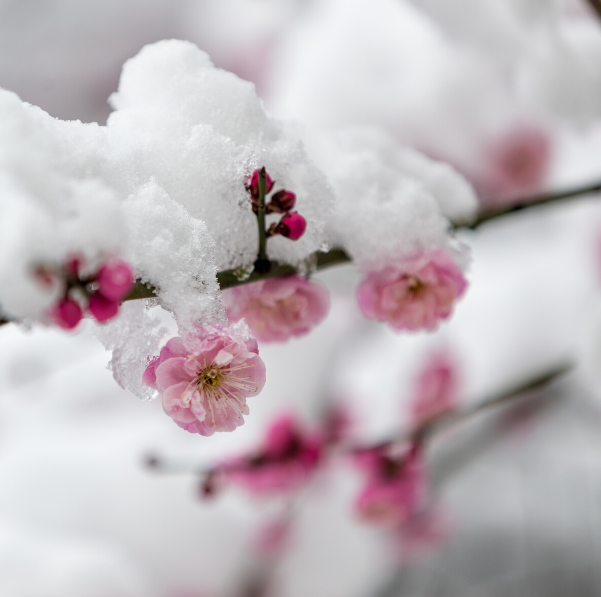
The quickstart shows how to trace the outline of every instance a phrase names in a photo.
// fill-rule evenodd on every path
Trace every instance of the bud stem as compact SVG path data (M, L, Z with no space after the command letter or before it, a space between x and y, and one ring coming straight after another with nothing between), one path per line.
M257 260L263 262L267 260L266 245L267 238L266 231L266 222L265 218L266 212L265 198L266 184L266 175L265 166L259 171L258 182L259 193L257 217L259 236L259 242Z

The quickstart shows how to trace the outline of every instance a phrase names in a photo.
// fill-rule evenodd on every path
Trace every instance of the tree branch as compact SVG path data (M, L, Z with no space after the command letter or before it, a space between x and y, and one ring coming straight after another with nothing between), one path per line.
M542 205L576 198L592 193L601 192L601 180L593 183L562 192L545 194L528 198L522 198L512 201L507 205L493 209L483 210L473 222L452 224L455 229L474 229L491 220ZM247 277L241 278L236 270L228 270L217 273L217 280L222 290L240 285L270 278L287 276L298 272L293 265L272 262L272 268L267 272L254 271ZM351 258L342 248L335 248L325 252L317 252L312 256L316 270L321 270L336 265L351 262ZM138 281L129 295L125 297L125 301L156 297L157 288ZM12 321L0 317L0 326ZM595 2L601 12L601 0L590 0Z
M589 0L589 3L592 8L597 14L601 19L601 0Z

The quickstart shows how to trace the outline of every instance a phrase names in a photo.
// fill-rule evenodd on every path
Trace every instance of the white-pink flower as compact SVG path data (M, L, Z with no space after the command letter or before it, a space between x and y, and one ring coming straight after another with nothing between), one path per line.
M379 270L369 272L359 286L357 296L359 306L366 317L389 323L396 330L436 330L440 321L450 317L456 300L463 295L467 286L467 282L461 270L446 251L442 249L423 254L401 264L388 265Z
M282 342L294 337L305 335L325 319L329 311L330 305L329 293L323 286L296 275L270 279L225 290L223 293L224 301L230 321L237 321L244 318L254 336L261 342Z
M174 420L177 425L190 432L208 436L217 431L231 431L244 423L243 415L250 413L245 399L259 393L265 384L265 365L258 355L257 343L253 340L243 340L220 328L202 328L193 348L189 349L179 337L172 338L162 349L160 355L150 362L143 375L144 383L158 390L162 397L164 411Z

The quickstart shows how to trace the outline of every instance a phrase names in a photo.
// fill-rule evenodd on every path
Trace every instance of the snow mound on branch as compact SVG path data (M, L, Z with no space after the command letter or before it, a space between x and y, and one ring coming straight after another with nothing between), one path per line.
M447 248L455 252L457 248L449 234L449 222L444 215L445 210L453 212L455 216L468 220L474 215L476 200L471 187L461 176L449 168L406 148L399 147L391 137L375 128L350 128L313 137L308 143L318 164L328 173L338 198L337 207L328 229L328 240L331 245L344 247L360 268L366 270L377 268L384 260L401 259L442 248Z
M44 320L62 290L40 286L32 273L37 265L62 266L69 257L80 256L91 274L109 257L117 256L131 263L141 281L155 287L158 299L123 304L118 319L97 328L96 336L114 353L110 366L118 383L143 399L153 394L142 386L140 375L167 335L163 322L150 307L160 305L171 313L183 337L198 324L228 325L216 276L216 272L253 264L258 247L257 227L245 183L252 170L265 165L277 189L285 188L297 194L296 209L308 220L307 232L298 242L277 236L268 241L269 258L297 265L326 245L346 248L362 269L377 266L382 260L409 257L430 249L453 248L447 218L470 219L476 203L470 186L449 167L400 146L388 135L371 129L307 133L299 127L276 120L266 113L251 84L213 66L208 56L191 43L171 40L149 45L125 64L118 91L110 97L115 109L105 126L60 121L25 103L9 92L0 91L0 208L0 312L19 319ZM281 217L275 214L268 216L268 225Z
M280 238L269 242L270 258L297 263L319 248L323 241L324 222L333 206L333 196L324 176L309 160L300 140L287 134L282 124L267 114L252 85L225 71L215 68L206 54L189 42L168 40L144 47L139 54L125 63L118 90L109 100L115 109L106 123L115 161L130 160L133 167L130 178L126 182L129 191L153 178L176 201L185 207L192 216L205 222L216 243L217 267L222 270L249 265L257 257L257 228L245 188L246 177L256 168L264 165L276 184L276 188L286 188L297 194L297 210L308 220L307 233L295 244Z

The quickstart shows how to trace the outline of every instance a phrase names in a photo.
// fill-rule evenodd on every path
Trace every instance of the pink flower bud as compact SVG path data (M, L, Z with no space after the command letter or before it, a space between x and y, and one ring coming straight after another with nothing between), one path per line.
M97 275L98 291L104 297L110 301L114 301L118 302L126 296L133 286L133 272L131 267L126 263L121 260L102 266Z
M75 278L79 278L79 272L81 265L81 259L78 257L72 257L66 262L65 267L69 275L73 276Z
M103 296L100 292L95 292L90 298L88 308L94 317L98 322L103 323L111 319L117 315L119 307L118 302L109 300Z
M290 211L294 207L296 202L296 198L295 194L289 191L285 190L280 190L273 195L270 202L268 206L268 210L272 212L281 213Z
M260 169L258 169L253 172L250 183L249 188L252 198L259 199L259 179ZM272 190L274 183L270 176L266 172L265 194L267 194Z
M276 230L277 233L292 240L297 240L304 234L307 226L307 223L304 217L296 212L285 214L278 224Z
M65 298L57 305L56 305L52 311L52 315L57 325L64 329L72 329L76 327L83 317L83 313L81 308L77 302L69 298Z

